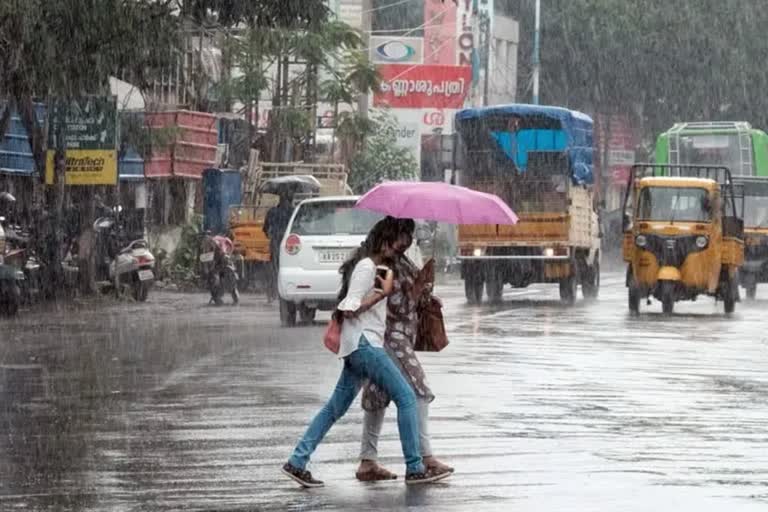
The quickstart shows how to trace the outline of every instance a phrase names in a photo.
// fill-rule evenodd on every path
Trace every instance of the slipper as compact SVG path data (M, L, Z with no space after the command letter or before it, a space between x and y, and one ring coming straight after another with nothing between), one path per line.
M397 480L397 475L380 466L376 466L364 471L359 471L355 474L357 479L362 482L370 482L390 480Z

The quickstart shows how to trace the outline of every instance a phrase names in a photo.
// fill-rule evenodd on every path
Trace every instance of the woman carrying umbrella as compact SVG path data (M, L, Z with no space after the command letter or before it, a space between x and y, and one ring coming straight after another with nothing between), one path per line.
M394 219L389 217L383 222L392 222L398 235L394 248L393 269L396 277L392 293L387 300L387 318L384 339L384 348L416 394L419 422L421 455L426 468L444 472L454 472L452 468L437 460L433 455L428 428L429 405L434 396L427 383L423 369L414 350L418 319L417 310L420 303L429 299L431 292L431 285L420 290L417 280L419 269L405 254L413 241L415 222L410 219ZM386 391L374 383L368 383L364 390L362 404L365 411L361 449L361 462L355 477L362 481L394 480L397 476L377 463L377 446L385 414L390 398Z

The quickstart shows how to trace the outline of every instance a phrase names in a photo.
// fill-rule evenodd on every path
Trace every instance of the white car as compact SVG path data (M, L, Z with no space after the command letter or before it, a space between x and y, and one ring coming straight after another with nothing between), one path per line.
M340 196L309 199L302 202L295 209L281 244L278 283L281 322L285 326L295 326L298 312L301 322L313 322L317 309L329 311L335 308L341 283L339 268L352 252L361 245L370 230L384 215L353 208L359 196ZM407 254L418 266L422 263L421 253L415 242Z

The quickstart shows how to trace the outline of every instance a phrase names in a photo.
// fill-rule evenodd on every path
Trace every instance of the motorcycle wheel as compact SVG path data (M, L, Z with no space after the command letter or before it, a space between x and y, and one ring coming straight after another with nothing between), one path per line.
M147 283L139 282L134 285L133 290L133 296L136 301L140 302L144 302L147 300L149 291L149 286Z

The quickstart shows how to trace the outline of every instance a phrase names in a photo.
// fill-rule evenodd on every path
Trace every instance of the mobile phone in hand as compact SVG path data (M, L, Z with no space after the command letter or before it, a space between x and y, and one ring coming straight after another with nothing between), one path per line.
M389 267L382 265L376 266L376 276L377 278L375 282L374 289L375 290L383 293L383 289L380 280L385 280L389 271Z

